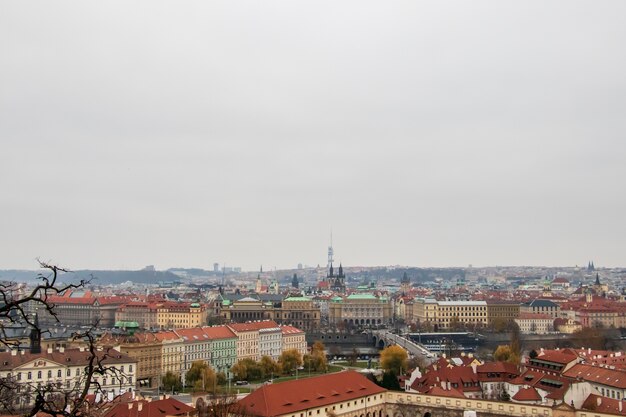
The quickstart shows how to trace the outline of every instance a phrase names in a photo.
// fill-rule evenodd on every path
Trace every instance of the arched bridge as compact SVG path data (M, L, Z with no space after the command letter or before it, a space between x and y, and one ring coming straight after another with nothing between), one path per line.
M372 341L375 346L381 349L393 345L399 345L413 355L422 357L429 362L435 359L435 355L422 346L400 335L395 334L385 330L374 330L371 335Z

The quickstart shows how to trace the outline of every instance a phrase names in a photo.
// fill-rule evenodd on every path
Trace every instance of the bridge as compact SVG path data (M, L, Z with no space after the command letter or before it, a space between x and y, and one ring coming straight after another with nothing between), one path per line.
M374 330L371 335L373 344L380 349L393 345L397 345L402 347L412 355L420 358L429 363L434 361L435 355L424 347L417 343L400 335L392 333L386 330Z

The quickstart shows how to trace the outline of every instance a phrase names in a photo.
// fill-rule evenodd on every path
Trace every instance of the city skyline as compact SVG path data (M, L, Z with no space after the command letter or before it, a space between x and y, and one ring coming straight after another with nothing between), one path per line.
M624 179L626 147L626 58L624 52L626 2L569 2L505 4L497 1L429 3L327 2L226 2L171 4L158 1L144 4L5 3L0 6L1 45L0 90L0 268L34 269L37 257L74 269L139 269L145 266L211 268L213 262L252 269L325 264L329 230L334 230L335 261L350 265L464 266L471 265L573 265L624 266L626 235Z

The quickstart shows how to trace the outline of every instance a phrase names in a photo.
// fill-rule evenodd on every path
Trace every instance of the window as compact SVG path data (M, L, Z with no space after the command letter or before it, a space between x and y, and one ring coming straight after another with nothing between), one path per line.
M42 371L38 371L37 378L40 379L42 378Z
M27 375L27 379L30 380L32 379L32 372L29 371Z
M60 378L62 377L62 371L59 369L57 372L57 377Z

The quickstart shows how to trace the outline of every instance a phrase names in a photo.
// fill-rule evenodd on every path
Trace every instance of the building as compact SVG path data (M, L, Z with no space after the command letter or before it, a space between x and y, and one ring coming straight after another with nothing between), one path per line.
M119 306L127 302L127 299L120 297L96 297L89 291L73 291L69 290L60 295L47 295L47 302L54 305L54 310L56 317L50 314L41 303L35 305L35 309L40 321L43 325L54 325L58 323L68 326L91 326L96 325L102 328L110 328L114 327L115 321L115 313Z
M168 329L185 328L201 326L207 323L208 312L207 307L197 303L165 302L158 305L157 312L157 325L162 329Z
M114 348L120 352L136 361L137 365L137 370L136 377L138 386L157 387L160 382L162 374L162 343L153 333L136 333L132 336L128 335L115 335L108 333L99 338L97 345L106 348Z
M202 329L209 338L210 342L210 352L211 350L210 363L211 367L217 372L222 372L227 373L237 360L237 345L238 339L236 334L231 329L226 326L214 326L210 327L203 327Z
M211 360L211 340L208 334L201 328L195 327L196 328L176 329L175 333L183 339L184 353L181 369L181 376L184 380L186 373L192 366L193 362L202 361L209 364Z
M115 318L116 322L136 322L140 328L147 329L157 329L159 328L157 316L158 318L158 303L153 302L131 301L120 306L115 313Z
M238 337L237 346L237 361L248 358L256 361L260 360L259 351L259 328L253 324L255 323L233 323L226 326Z
M516 319L520 314L520 303L512 300L495 300L491 299L486 301L487 305L487 321L489 326L492 326L499 321L504 323L508 323Z
M276 322L267 320L269 321L264 321L249 323L258 329L259 334L258 338L259 342L259 357L268 356L277 361L282 352L282 330Z
M15 399L16 408L32 406L35 400L38 386L47 389L63 391L68 390L80 391L84 387L85 369L90 363L91 351L83 349L67 349L61 348L57 350L50 349L37 353L21 351L0 352L0 378L10 378L17 384ZM89 392L94 393L98 383L103 394L112 396L135 390L137 366L136 360L114 349L97 350L97 355L107 370L103 375L93 375Z
M329 305L329 324L337 326L374 326L388 324L392 321L392 309L390 301L387 297L374 295L370 293L361 293L357 294L352 294L346 297L336 297L332 299Z
M303 357L308 352L307 348L306 335L303 331L297 328L290 326L281 326L282 340L282 351L292 350L293 349L298 350Z
M320 327L321 313L320 308L316 306L311 298L302 296L292 296L283 300L281 310L276 312L274 318L277 323L294 326L299 328L307 332L317 331Z
M559 305L552 301L544 299L536 299L522 304L521 303L520 309L520 313L546 314L554 318L559 317L560 309Z
M563 376L576 380L582 380L587 382L592 386L594 394L612 399L623 400L626 396L626 371L617 369L613 369L585 364L578 363L563 372Z
M184 339L173 331L162 331L154 334L157 340L161 342L162 349L161 368L161 374L165 375L168 371L180 376L183 373L181 368L184 361Z
M488 325L488 310L486 301L439 301L432 299L416 299L414 303L414 317L418 323L428 323L432 324L435 330L452 329L458 324L480 327Z
M554 332L554 323L555 319L549 314L533 313L521 313L519 317L515 319L516 324L518 325L521 333L524 334L546 334Z
M334 292L341 293L345 293L346 288L345 281L345 275L341 263L336 274L335 273L332 263L329 266L328 273L324 281L328 284L327 288Z
M264 385L251 393L237 403L241 410L241 414L259 417L294 417L329 416L346 417L358 416L383 417L385 409L385 389L377 385L364 376L354 371L346 371L306 379L289 381L278 384Z

